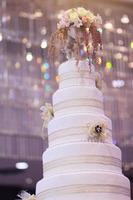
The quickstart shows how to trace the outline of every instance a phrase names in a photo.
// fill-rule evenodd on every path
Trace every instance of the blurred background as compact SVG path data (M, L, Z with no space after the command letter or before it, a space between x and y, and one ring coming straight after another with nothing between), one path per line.
M122 164L124 173L130 180L132 189L133 187L133 135L132 131L133 127L133 0L98 0L35 0L1 0L0 3L0 196L2 200L14 200L19 192L24 189L30 192L35 192L35 186L37 181L42 178L42 161L41 159L42 153L47 147L47 138L43 139L41 130L42 124L39 108L46 102L51 102L51 96L57 88L59 79L57 72L57 67L61 61L56 60L52 67L48 61L47 50L48 41L51 33L55 31L58 19L62 11L73 7L82 6L93 11L100 14L103 19L103 44L104 48L102 56L102 61L99 57L99 67L104 73L104 83L103 88L105 96L105 113L112 119L113 125L113 139L115 144L121 148L123 155L123 160Z

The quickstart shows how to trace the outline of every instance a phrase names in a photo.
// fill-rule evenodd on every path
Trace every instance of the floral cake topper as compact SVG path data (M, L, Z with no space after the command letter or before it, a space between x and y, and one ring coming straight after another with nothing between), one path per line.
M101 17L99 15L95 16L91 11L87 10L82 7L78 7L78 8L69 9L69 10L63 12L61 17L58 23L57 24L57 28L56 32L52 34L49 46L49 55L53 57L53 58L57 56L59 54L60 50L63 51L68 59L74 57L79 60L79 59L84 58L88 58L91 60L96 60L96 54L99 49L102 49L102 42L101 38L102 28L101 30L102 21Z

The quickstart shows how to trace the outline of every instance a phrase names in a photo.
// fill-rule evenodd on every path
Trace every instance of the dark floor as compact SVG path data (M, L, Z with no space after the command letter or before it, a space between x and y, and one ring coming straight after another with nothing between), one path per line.
M0 186L0 199L3 200L15 200L19 199L17 196L21 191L26 189L28 192L32 194L33 193L35 193L34 189L30 189L29 187L29 189L16 187L14 186L15 187L10 186L12 187L4 186Z

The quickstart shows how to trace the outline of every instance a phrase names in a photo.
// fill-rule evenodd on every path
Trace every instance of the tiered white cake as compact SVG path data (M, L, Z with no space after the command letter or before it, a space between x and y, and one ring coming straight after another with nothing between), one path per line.
M79 61L78 66L76 60L72 59L60 65L59 70L60 81L58 90L54 93L53 97L54 117L48 124L48 131L49 147L43 155L44 177L42 180L37 183L36 193L38 200L114 200L130 200L130 188L128 179L123 176L121 169L121 150L112 143L112 127L111 120L105 116L103 109L103 96L101 91L96 86L96 80L99 74L94 70L94 66L89 66L87 60ZM104 123L106 136L103 140L96 141L96 138L90 137L90 125Z

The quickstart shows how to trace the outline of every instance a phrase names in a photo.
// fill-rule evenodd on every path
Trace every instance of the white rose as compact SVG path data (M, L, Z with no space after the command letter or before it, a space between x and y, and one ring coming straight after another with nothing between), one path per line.
M88 12L87 10L82 7L78 7L77 9L77 13L78 13L80 17L86 16Z
M96 18L94 14L88 10L87 16L90 22L90 23L94 22L95 18Z
M73 21L73 23L79 19L78 14L75 12L70 12L69 14L70 22L72 23Z

